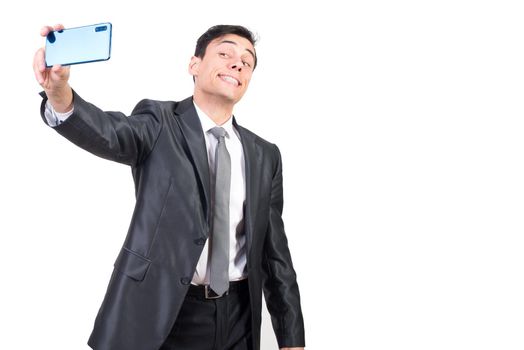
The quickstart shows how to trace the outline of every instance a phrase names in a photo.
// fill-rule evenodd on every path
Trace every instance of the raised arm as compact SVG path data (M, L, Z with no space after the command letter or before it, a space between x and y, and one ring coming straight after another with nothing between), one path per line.
M148 100L141 101L135 108L129 118L119 112L105 112L94 105L83 100L79 95L74 92L69 83L70 68L56 65L51 68L46 68L45 59L45 49L41 48L35 53L33 67L36 79L44 90L42 94L43 100L41 111L42 117L46 123L49 118L45 117L48 113L71 113L63 122L53 126L56 131L80 147L100 157L134 166L143 161L151 151L161 130L162 114L158 103ZM43 27L40 34L45 37L50 31L65 29L62 25Z

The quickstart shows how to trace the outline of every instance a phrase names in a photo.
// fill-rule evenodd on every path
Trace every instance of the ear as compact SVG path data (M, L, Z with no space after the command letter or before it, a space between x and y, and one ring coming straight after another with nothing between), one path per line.
M201 63L201 58L194 56L192 56L189 65L188 70L190 74L194 77L198 76L199 67L200 61Z

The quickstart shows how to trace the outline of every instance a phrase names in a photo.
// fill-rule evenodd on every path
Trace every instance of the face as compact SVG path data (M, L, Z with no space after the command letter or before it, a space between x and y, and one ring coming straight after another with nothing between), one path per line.
M189 66L189 72L195 77L195 93L211 96L215 98L223 99L227 103L235 103L239 101L247 90L253 71L255 60L254 56L255 52L254 48L250 41L242 37L232 34L227 34L210 42L203 58L193 56Z

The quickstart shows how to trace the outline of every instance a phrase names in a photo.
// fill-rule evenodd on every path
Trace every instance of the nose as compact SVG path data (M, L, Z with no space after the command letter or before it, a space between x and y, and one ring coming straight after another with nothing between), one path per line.
M236 71L241 72L242 70L243 65L241 61L236 61L232 63L231 63L229 68Z

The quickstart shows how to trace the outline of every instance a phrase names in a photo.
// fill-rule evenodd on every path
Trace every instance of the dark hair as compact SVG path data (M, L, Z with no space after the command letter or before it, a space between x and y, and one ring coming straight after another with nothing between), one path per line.
M206 50L210 42L225 35L230 34L234 34L249 40L252 45L255 47L256 39L253 33L245 27L237 25L215 25L207 30L204 34L201 35L197 41L194 55L197 57L202 58L204 57ZM257 65L257 56L255 50L255 60L253 70Z

